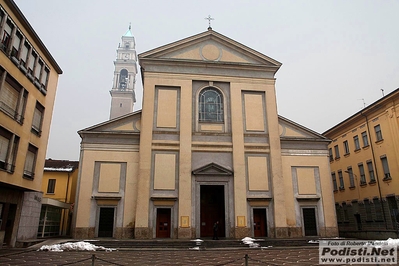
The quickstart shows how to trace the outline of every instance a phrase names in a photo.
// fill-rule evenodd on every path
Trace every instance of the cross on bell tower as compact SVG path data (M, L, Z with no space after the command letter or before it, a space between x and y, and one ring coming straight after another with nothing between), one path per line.
M128 29L121 39L122 40L117 49L117 56L114 62L115 67L114 74L113 85L110 92L111 98L110 119L114 118L133 112L133 106L136 101L135 94L135 86L137 71L137 56L135 48L135 39L131 32L131 26L130 23Z

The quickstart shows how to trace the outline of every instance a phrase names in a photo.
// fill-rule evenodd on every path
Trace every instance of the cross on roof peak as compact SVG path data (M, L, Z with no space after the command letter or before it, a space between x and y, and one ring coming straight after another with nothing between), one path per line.
M213 20L215 19L210 16L212 15L207 15L209 16L204 19L208 20L208 25L209 23L208 30L212 30L211 23L212 19Z

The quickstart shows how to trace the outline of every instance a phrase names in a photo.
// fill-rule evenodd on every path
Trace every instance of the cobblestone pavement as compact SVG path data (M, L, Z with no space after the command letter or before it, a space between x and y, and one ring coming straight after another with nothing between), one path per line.
M191 265L189 266L202 265L210 266L223 265L229 266L244 265L254 266L261 265L318 265L318 248L270 248L268 249L209 250L204 251L192 250L159 250L155 251L149 250L124 250L108 252L102 251L91 252L87 251L71 252L72 251L56 252L50 252L30 250L0 250L0 265L70 265L141 265ZM95 256L93 264L92 255ZM248 265L245 258L246 254Z

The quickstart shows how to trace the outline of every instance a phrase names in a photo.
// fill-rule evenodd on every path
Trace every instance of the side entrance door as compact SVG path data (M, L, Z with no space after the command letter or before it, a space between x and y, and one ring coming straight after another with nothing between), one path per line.
M317 228L316 217L315 208L304 208L302 209L303 215L303 222L304 226L305 236L317 236Z
M267 237L267 226L266 209L253 209L254 230L254 237Z
M98 237L113 237L114 221L114 214L115 208L109 207L101 207L100 209L99 222L98 233Z
M159 238L170 238L171 220L171 209L165 208L158 208L157 211L157 220L156 225L157 223L156 233L156 237Z

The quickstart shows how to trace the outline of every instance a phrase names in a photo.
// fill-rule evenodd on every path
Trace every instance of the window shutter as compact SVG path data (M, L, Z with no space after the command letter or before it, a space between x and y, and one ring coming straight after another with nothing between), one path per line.
M7 155L9 144L9 139L5 138L5 137L0 135L0 162L6 162Z
M13 43L13 47L17 50L19 50L19 45L20 47L21 39L19 35L18 37L17 33L14 37Z
M17 107L19 92L14 89L8 82L5 82L3 87L1 90L0 99L6 106L10 108L14 111L16 111Z
M33 167L34 163L35 155L33 152L28 150L26 156L25 166L24 169L26 172L33 173Z
M12 25L8 20L4 27L4 31L8 33L8 35L11 35L12 29Z
M26 43L22 46L21 58L26 64L28 54L29 48Z
M34 112L32 125L36 130L40 131L41 129L42 113L38 108L35 108Z

